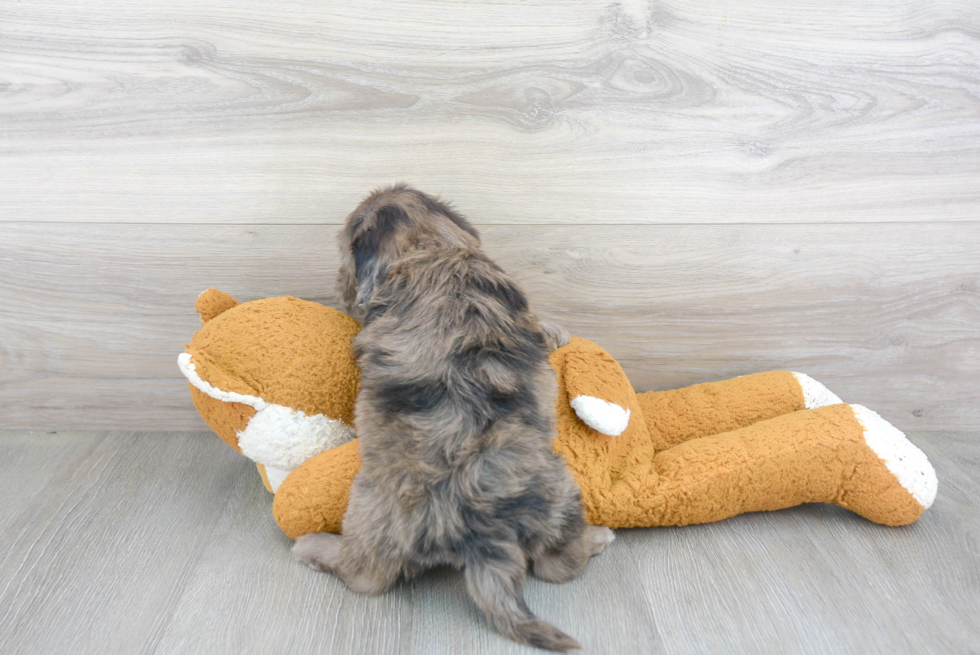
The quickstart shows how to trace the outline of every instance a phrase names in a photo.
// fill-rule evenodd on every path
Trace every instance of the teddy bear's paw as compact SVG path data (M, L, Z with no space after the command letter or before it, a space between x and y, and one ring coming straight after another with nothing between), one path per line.
M587 395L580 395L571 399L570 403L577 416L587 425L602 434L609 436L618 436L625 430L629 423L630 415L630 410L605 400Z
M809 376L805 374L797 372L792 372L800 386L804 399L804 409L813 409L829 405L839 404L843 402L838 396L829 390L826 386Z
M934 503L938 488L938 480L934 469L925 454L907 439L903 433L873 411L860 405L850 405L854 415L864 429L865 442L882 461L901 486L926 510Z
M328 533L311 533L298 537L290 550L293 558L308 565L314 570L328 572L336 572L340 565L342 553L342 540L339 535Z
M273 493L277 492L279 488L287 477L291 473L292 469L281 469L270 466L265 466L264 468L270 491Z

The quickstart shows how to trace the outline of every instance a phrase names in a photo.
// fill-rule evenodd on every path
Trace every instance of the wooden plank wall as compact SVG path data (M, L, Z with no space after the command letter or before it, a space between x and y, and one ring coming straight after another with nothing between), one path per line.
M601 344L621 360L637 389L666 388L772 368L800 369L822 380L848 401L866 403L905 430L973 429L980 418L980 7L973 0L921 2L629 2L572 0L276 2L199 0L0 2L0 428L202 429L175 365L176 355L199 324L191 306L200 290L215 285L243 300L285 293L333 304L336 226L371 187L401 179L450 199L481 228L487 251L523 281L540 313Z

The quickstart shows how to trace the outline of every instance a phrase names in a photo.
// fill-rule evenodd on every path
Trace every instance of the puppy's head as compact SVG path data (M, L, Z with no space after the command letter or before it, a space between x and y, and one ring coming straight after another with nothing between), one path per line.
M404 185L399 185L374 191L347 217L344 227L338 235L341 258L341 264L337 282L337 289L346 310L354 319L363 320L367 304L376 287L382 283L394 262L412 251L454 248L478 248L480 244L479 234L468 221L439 200Z

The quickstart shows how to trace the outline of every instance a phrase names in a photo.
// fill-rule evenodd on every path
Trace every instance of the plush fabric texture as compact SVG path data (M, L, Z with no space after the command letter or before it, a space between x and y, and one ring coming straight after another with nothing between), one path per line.
M328 418L323 414L308 415L301 411L277 404L268 404L252 417L245 428L237 433L240 452L256 462L288 472L323 451L351 441L355 435L352 427L342 421ZM272 471L267 471L268 477L274 489L278 486L274 480Z
M264 486L269 493L275 493L266 471L266 467L262 463L257 463L256 466Z
M851 406L842 404L807 410L797 377L788 371L762 373L675 390L634 395L620 366L597 345L582 339L574 339L550 357L559 380L556 451L563 455L580 486L588 522L616 528L713 522L745 512L781 509L809 502L835 503L883 525L904 525L915 521L928 505L918 501L866 442L865 430ZM295 470L284 482L276 496L273 512L280 526L292 539L311 531L339 531L349 488L359 465L355 442L324 452ZM632 411L628 426L618 437L602 435L577 418L568 397L587 391L596 398L607 394ZM935 474L922 453L901 437L919 457L915 474L924 480L935 480Z
M195 303L195 308L200 316L202 326L212 319L229 309L238 305L238 301L228 294L216 289L208 289L200 294Z
M207 424L219 437L235 450L240 453L237 433L245 428L256 411L251 407L243 404L230 402L223 402L205 394L189 383L188 384L194 406Z
M891 425L866 408L843 404L818 381L787 371L765 372L673 390L635 394L621 366L597 344L575 337L549 357L558 379L556 451L563 456L580 487L587 521L616 528L713 522L745 512L780 509L810 502L834 503L884 525L904 525L915 521L936 497L936 475L924 454ZM257 411L244 403L220 401L237 393L350 424L360 377L349 349L358 324L335 310L287 297L237 305L229 295L204 293L198 303L204 325L187 349L198 375L215 389L211 395L191 385L195 406L219 435L234 448ZM339 532L359 460L356 440L317 453L291 470L276 490L272 512L283 531L292 538L314 531ZM279 434L249 433L250 449L286 452ZM259 467L267 488L275 489L269 475Z
M203 327L194 336L187 348L199 376L218 389L261 398L268 402L302 411L308 415L322 414L350 425L353 421L353 406L359 387L360 375L350 349L350 342L359 330L358 323L344 314L318 304L290 297L270 298L232 306L206 321L206 316L215 307L228 306L230 297L216 290L208 290L198 300L197 305L202 308Z
M211 288L200 295L195 304L203 324L179 359L180 370L188 377L193 403L208 425L230 446L261 464L289 471L322 451L353 440L353 407L359 387L360 375L351 351L351 341L360 328L355 320L331 308L290 297L270 298L242 304L224 292ZM264 484L274 492L278 484L260 468Z
M780 509L810 502L833 503L852 510L872 521L887 525L903 525L915 521L924 509L887 469L865 441L863 430L850 405L840 404L817 409L783 415L722 434L694 439L657 454L653 465L660 480L635 498L631 511L611 519L629 524L682 525L715 521L746 512Z
M664 391L639 393L637 398L646 421L656 451L664 450L695 437L735 430L769 418L804 409L804 399L799 382L793 373L786 371L773 371L748 375L723 381L694 385L686 388Z
M292 471L277 491L273 503L273 514L280 528L293 539L311 532L340 532L343 515L346 509L353 480L360 466L357 444L356 440L336 448L321 453Z
M870 409L859 405L852 405L855 416L862 426L866 443L882 461L899 482L903 488L907 489L920 504L927 508L934 502L938 489L938 481L935 476L927 473L932 469L924 453L909 442L905 435Z
M602 434L609 436L618 436L625 430L629 423L631 410L623 408L619 405L596 397L585 395L579 395L570 399L570 404L578 417L590 427Z

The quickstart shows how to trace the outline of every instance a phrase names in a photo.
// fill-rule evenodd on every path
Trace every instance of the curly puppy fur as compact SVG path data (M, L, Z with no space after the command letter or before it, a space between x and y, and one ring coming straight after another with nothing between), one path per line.
M541 327L520 287L480 250L479 235L469 222L440 201L402 185L374 192L349 216L339 239L343 261L337 286L349 312L364 322L354 346L363 377L355 412L362 466L354 481L341 535L315 534L299 538L293 554L316 569L333 572L358 592L381 593L399 576L444 563L464 568L467 590L495 629L518 642L553 650L579 648L577 641L535 616L523 601L523 588L529 562L535 575L550 582L567 582L582 572L589 558L602 550L613 538L610 529L585 525L578 488L562 460L553 450L556 379L547 361L550 341L565 341L560 331Z

